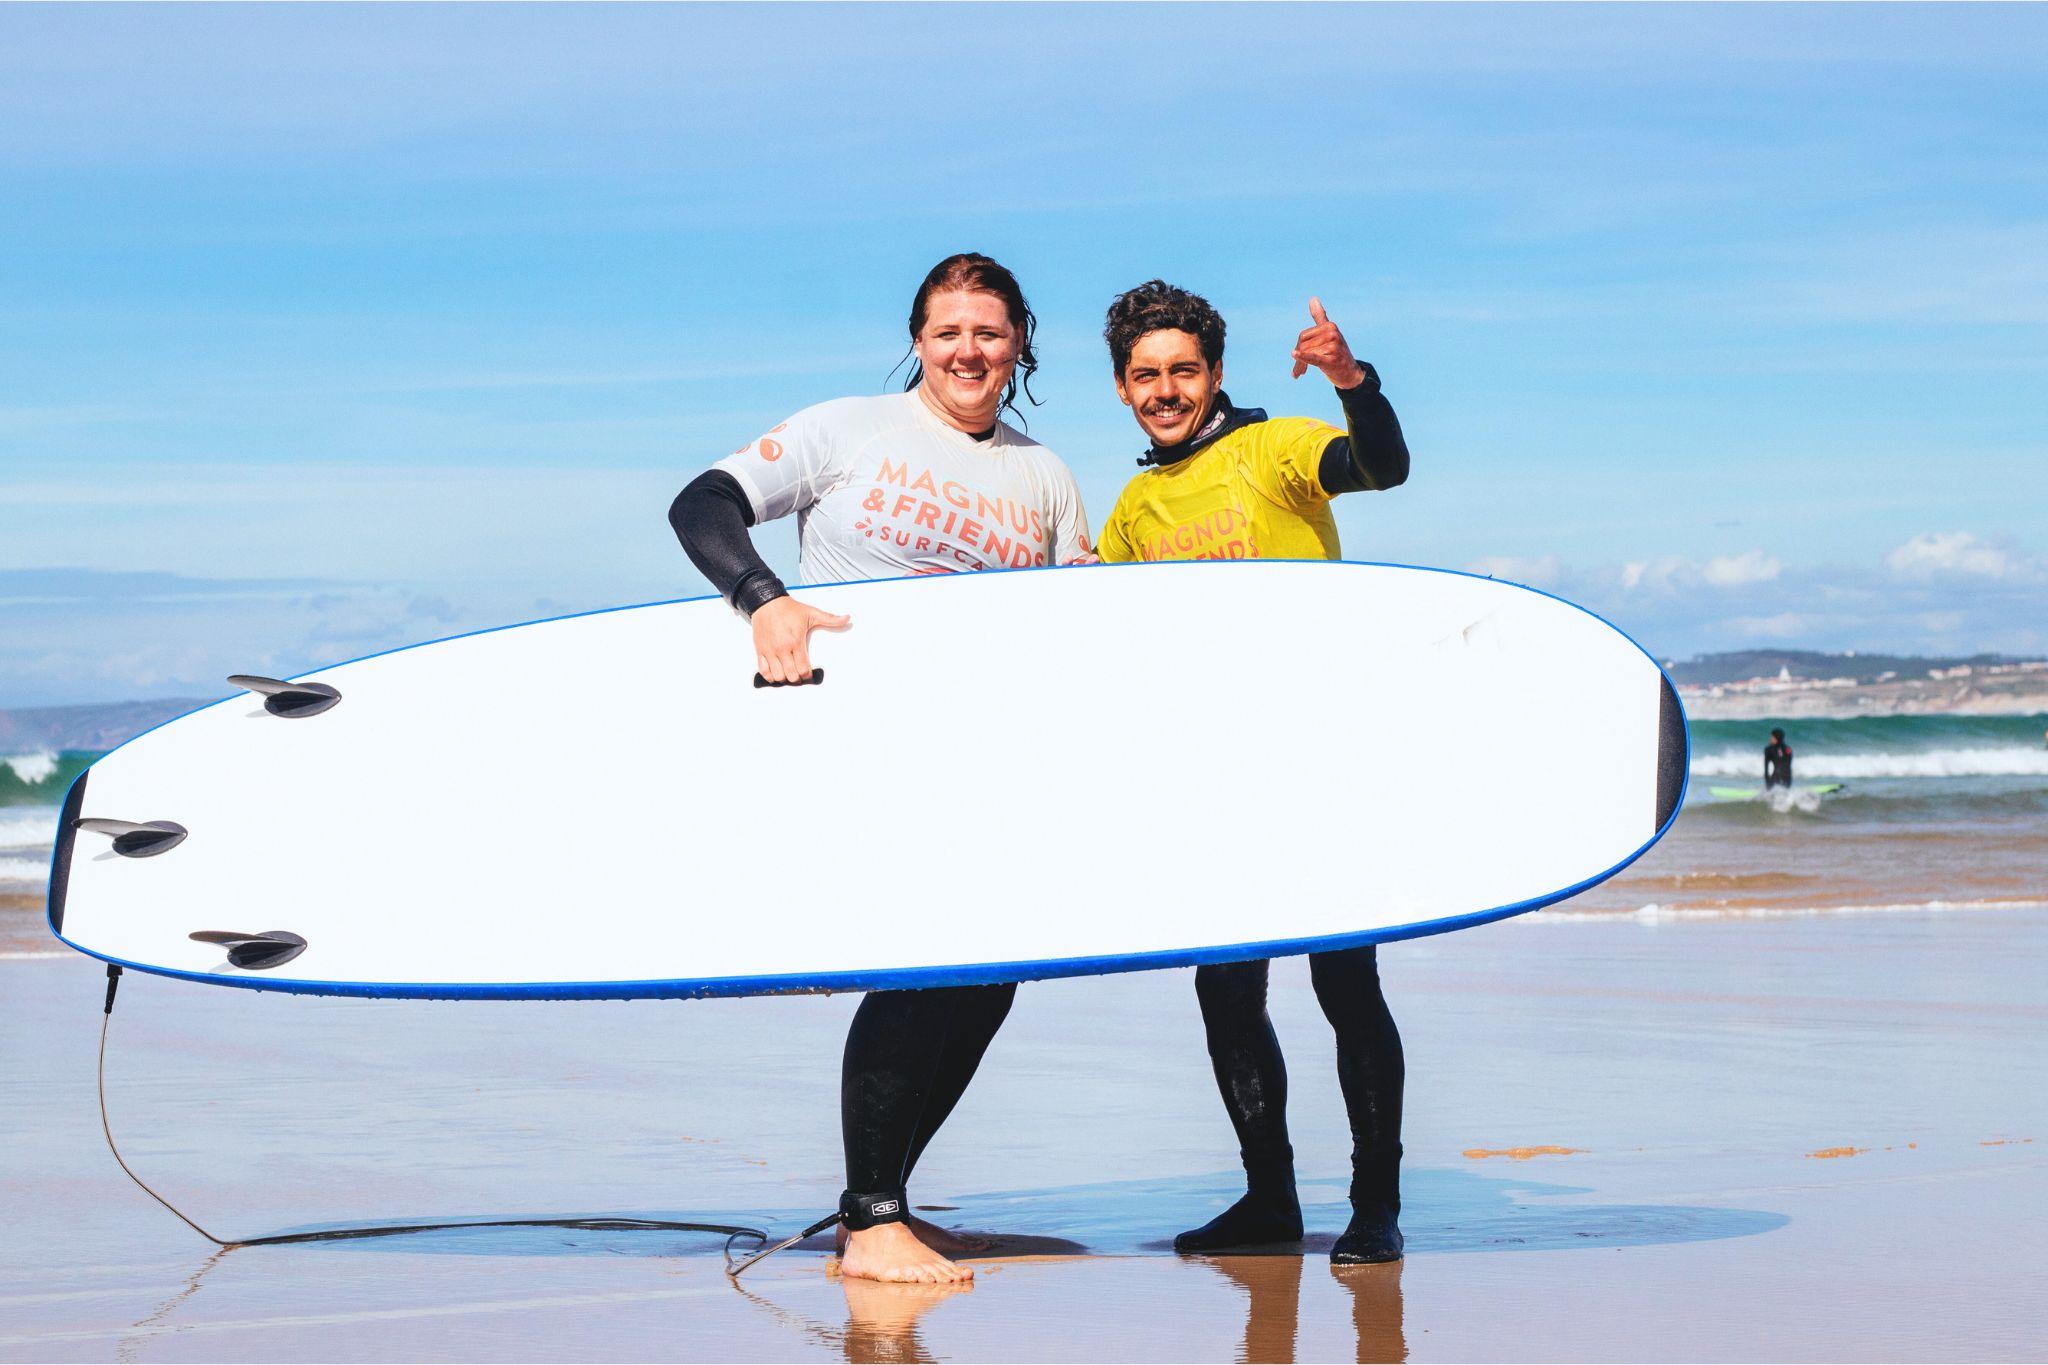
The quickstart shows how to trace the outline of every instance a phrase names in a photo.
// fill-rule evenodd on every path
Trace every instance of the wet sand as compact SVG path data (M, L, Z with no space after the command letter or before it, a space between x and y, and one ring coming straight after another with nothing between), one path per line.
M976 1086L927 1156L911 1193L936 1221L1008 1234L964 1292L842 1282L821 1238L728 1283L714 1236L499 1229L219 1253L125 1181L102 1145L92 1087L103 974L85 959L0 955L0 1360L728 1359L775 1360L2025 1359L2041 1354L2048 1201L2048 913L1986 911L1667 922L1529 919L1383 949L1383 973L1408 1045L1406 1264L1333 1273L1324 1253L1343 1220L1345 1140L1328 1039L1299 960L1276 965L1274 1015L1294 1065L1291 1111L1311 1233L1302 1255L1184 1260L1165 1241L1234 1196L1230 1136L1208 1076L1187 972L1027 985ZM437 1004L262 996L129 975L114 1017L108 1085L115 1130L132 1165L201 1224L231 1237L357 1222L599 1214L801 1227L837 1197L836 1054L853 998L616 1004ZM0 936L15 953L49 948L25 910L3 912Z

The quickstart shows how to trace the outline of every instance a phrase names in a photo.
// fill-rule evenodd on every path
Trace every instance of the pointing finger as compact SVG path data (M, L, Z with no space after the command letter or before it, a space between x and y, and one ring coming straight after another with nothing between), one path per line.
M1318 297L1312 296L1309 302L1310 313L1316 324L1323 325L1330 321Z

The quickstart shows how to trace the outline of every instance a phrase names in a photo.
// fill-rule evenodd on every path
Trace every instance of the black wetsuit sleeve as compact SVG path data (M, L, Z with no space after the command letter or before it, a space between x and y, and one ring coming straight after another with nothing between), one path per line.
M712 469L697 477L674 499L669 512L670 523L692 563L736 610L746 617L771 600L787 595L786 587L768 567L753 546L747 529L755 522L751 504L742 486L727 471Z
M1386 490L1402 484L1409 474L1410 458L1397 417L1381 390L1379 378L1371 365L1364 365L1365 377L1355 388L1337 390L1346 417L1347 435L1333 439L1325 449L1317 472L1324 491L1332 496L1350 492Z

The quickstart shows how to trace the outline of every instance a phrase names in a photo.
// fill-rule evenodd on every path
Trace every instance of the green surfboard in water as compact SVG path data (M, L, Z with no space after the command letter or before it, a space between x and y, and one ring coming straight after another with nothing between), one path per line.
M1765 794L1765 789L1759 788L1711 786L1708 792L1718 800L1750 800L1761 799ZM1845 784L1835 783L1785 789L1796 794L1828 795L1844 789Z

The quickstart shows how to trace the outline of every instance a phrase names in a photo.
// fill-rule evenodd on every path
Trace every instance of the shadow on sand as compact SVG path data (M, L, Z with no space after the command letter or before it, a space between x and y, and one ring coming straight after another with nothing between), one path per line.
M1409 1255L1661 1245L1750 1236L1778 1229L1790 1220L1775 1212L1696 1205L1606 1204L1588 1201L1590 1188L1452 1169L1420 1169L1404 1175L1402 1225ZM1241 1192L1240 1177L1232 1173L1183 1178L1120 1182L959 1196L932 1217L948 1226L979 1232L993 1242L982 1256L1171 1254L1171 1234L1213 1216ZM302 1244L293 1250L322 1253L508 1256L540 1255L720 1256L724 1240L716 1235L667 1232L481 1227L420 1233L399 1237ZM1301 1243L1270 1249L1290 1255L1325 1253L1346 1221L1342 1177L1303 1181L1304 1215L1311 1232ZM772 1229L811 1222L820 1210L701 1209L633 1210L625 1217L747 1223ZM832 1241L828 1234L801 1243L793 1252L828 1252ZM477 1213L476 1220L537 1215Z

